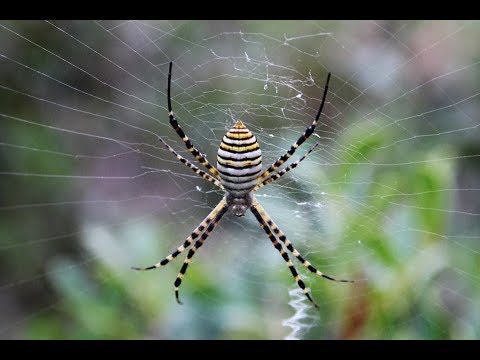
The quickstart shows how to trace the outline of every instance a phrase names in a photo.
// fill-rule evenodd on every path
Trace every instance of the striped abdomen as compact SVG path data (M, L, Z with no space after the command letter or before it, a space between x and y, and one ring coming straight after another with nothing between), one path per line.
M229 193L236 196L241 196L251 191L255 186L257 182L256 180L260 174L262 169L261 158L261 151L254 135L245 127L243 123L239 120L235 124L231 130L226 133L221 142L217 157L217 169L220 174L222 184Z

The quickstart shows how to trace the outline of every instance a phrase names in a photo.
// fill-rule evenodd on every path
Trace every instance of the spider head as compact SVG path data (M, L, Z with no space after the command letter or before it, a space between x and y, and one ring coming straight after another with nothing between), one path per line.
M249 192L240 196L231 194L227 194L226 198L227 204L235 216L240 217L245 216L245 212L251 207L253 200L253 192Z

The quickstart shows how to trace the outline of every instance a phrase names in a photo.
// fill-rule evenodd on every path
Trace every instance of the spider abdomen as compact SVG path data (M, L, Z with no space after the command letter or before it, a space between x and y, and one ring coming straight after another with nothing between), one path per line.
M255 137L245 126L239 119L235 124L224 136L219 148L217 158L217 169L220 174L222 184L230 194L241 197L252 190L257 183L257 179L260 174L262 169L261 156L261 150Z

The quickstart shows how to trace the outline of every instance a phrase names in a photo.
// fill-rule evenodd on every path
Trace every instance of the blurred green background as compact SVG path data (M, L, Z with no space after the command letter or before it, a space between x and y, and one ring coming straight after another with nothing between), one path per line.
M67 339L470 339L480 337L480 144L479 140L480 22L471 21L6 21L0 24L0 338ZM315 311L298 291L287 267L251 214L239 220L228 213L193 260L179 293L185 305L176 304L172 286L184 256L163 269L141 273L131 271L130 266L149 266L176 249L224 195L181 164L157 142L159 135L189 160L193 160L169 125L166 109L166 77L169 60L173 60L173 108L186 133L214 164L220 139L239 117L256 136L262 148L264 167L275 160L308 127L319 106L327 72L333 73L327 104L316 132L293 158L303 155L317 140L321 145L294 171L258 192L258 199L293 244L324 273L357 280L354 284L338 284L315 277L296 264L321 309Z

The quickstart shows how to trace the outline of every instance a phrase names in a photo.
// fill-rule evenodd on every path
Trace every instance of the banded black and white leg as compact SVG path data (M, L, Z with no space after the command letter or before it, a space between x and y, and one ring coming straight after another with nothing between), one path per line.
M255 198L252 206L258 213L262 221L266 223L269 227L275 234L285 245L290 252L309 270L313 273L317 275L332 281L341 282L354 282L353 280L341 279L337 279L318 270L297 251L283 233L273 221L260 204Z
M328 73L323 95L321 103L317 114L315 118L312 123L298 139L285 154L281 156L269 167L260 175L257 179L259 183L261 182L286 161L294 154L296 150L303 142L307 140L310 136L314 132L323 109L325 103L328 90L331 73Z
M166 265L170 262L191 245L194 240L210 225L216 219L218 214L222 212L226 207L226 202L223 198L219 203L191 234L185 241L184 244L179 247L173 252L165 258L159 262L153 265L144 268L136 267L132 267L132 269L142 271L150 270L161 267Z
M310 294L309 289L305 285L301 277L298 273L295 267L291 261L288 255L273 234L268 225L262 217L261 213L257 209L254 203L251 208L252 212L256 218L274 246L280 253L287 264L297 284L301 289L311 303L318 309L318 306L313 299Z
M224 197L217 207L215 208L218 209L216 214L212 222L208 226L205 231L189 251L181 269L176 279L174 284L175 288L175 296L178 303L182 304L179 298L179 288L185 275L192 258L196 252L203 244L225 213L229 210Z
M209 163L204 154L203 154L195 147L179 125L174 115L172 110L171 99L171 87L172 67L173 63L171 61L169 65L168 82L168 88L167 92L168 100L168 107L170 124L185 144L188 150L201 164L207 168L209 172L213 174L216 178L220 180L220 176L216 168Z
M162 139L159 137L160 142L181 162L191 169L198 175L205 179L206 180L212 183L223 190L224 190L224 188L222 184L217 180L213 177L203 171L179 154L169 145Z
M260 183L256 185L253 191L255 191L264 186L274 181L275 181L287 173L295 168L319 145L319 143L315 143L309 150L309 151L296 161L288 166L288 167L284 169L264 180Z

